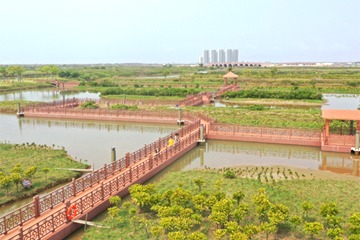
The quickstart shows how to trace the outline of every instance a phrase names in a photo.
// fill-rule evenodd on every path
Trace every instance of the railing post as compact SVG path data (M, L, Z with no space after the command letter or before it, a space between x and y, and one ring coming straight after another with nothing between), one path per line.
M39 199L39 195L37 195L33 197L34 205L34 214L35 218L39 217L40 215L40 208Z
M105 162L104 167L104 179L107 179L107 165Z
M129 172L129 183L133 182L132 181L132 170L130 167Z
M125 158L125 165L127 169L130 165L130 153L128 153L130 152L126 153Z
M68 209L70 206L70 201L66 201L65 206L65 212L66 218L66 222L70 222L70 221L67 216L66 214Z
M73 194L71 195L76 196L76 185L75 178L72 178L72 186Z
M104 200L104 184L105 183L101 182L100 190L101 194L101 200Z
M149 157L149 169L150 171L153 167L153 157L151 154Z
M19 232L19 239L22 240L23 240L23 227L20 227Z

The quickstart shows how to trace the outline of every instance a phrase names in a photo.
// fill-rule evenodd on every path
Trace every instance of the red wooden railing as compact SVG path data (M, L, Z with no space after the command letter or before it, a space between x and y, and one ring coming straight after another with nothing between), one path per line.
M213 134L227 135L246 136L256 136L272 138L273 137L285 139L291 139L310 140L321 141L321 131L312 130L304 129L272 128L260 127L251 127L229 124L214 123L210 125L209 132Z
M93 185L101 183L101 186L97 187L88 194L76 201L78 208L81 213L110 195L115 192L119 192L124 186L130 185L133 181L147 173L155 167L166 161L177 152L196 142L199 138L199 132L200 120L197 120L191 124L185 126L176 132L180 136L180 141L171 147L167 147L167 141L169 137L176 133L172 133L132 153L127 153L125 157L121 158L114 162L103 167L80 178L75 180L68 184L40 197L36 195L32 202L24 206L5 215L0 218L0 236L17 227L20 227L19 234L9 239L38 239L45 236L59 227L68 222L66 215L65 208L54 212L51 216L32 226L25 229L20 228L24 223L34 218L38 217L43 213L69 200L85 190L93 187ZM116 182L100 183L116 173L119 174L116 178ZM155 158L150 157L155 153L156 148L165 149L157 154Z

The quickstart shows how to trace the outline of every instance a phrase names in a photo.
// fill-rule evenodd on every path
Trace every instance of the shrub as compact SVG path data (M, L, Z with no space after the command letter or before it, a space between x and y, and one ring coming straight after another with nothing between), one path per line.
M98 107L98 106L95 101L87 101L80 105L81 108L90 109L97 109Z
M230 179L234 179L236 176L234 171L230 170L226 170L224 174L224 177Z

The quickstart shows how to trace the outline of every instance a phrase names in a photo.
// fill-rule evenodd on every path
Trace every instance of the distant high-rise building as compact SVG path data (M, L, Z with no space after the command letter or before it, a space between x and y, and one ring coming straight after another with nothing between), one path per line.
M211 63L218 63L218 54L216 50L211 50Z
M225 61L225 51L223 49L219 49L218 52L218 62L220 63L224 63Z
M226 62L232 62L232 49L227 49L226 56Z
M210 63L210 61L209 50L204 50L203 55L203 60L204 62L202 63L206 64Z
M223 49L216 50L214 49L210 50L207 49L203 50L203 54L199 57L199 63L202 64L208 64L225 63L238 62L239 60L239 50L237 49L226 49L226 51Z
M201 55L201 57L199 57L199 64L204 64L204 59Z
M238 62L239 56L239 50L237 49L233 49L232 52L232 62Z

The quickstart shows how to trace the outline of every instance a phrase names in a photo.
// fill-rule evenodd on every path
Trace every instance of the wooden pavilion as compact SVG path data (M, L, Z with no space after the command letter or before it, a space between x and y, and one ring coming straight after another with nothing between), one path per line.
M233 84L235 85L237 84L236 81L238 77L239 76L233 73L234 72L229 71L228 73L223 76L224 80L224 86L226 86L228 82L228 79L233 79Z
M356 141L359 142L359 139L356 138L359 134L342 135L338 134L330 134L330 121L335 120L356 121L356 133L360 133L360 110L322 110L322 117L325 121L325 127L324 131L322 147L321 149L325 151L344 152L350 152L352 148L356 146Z

